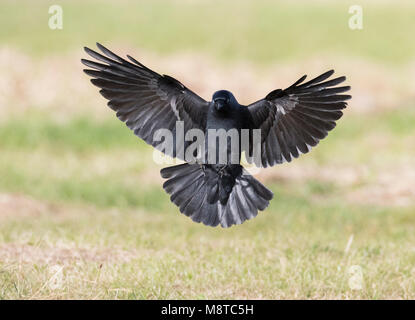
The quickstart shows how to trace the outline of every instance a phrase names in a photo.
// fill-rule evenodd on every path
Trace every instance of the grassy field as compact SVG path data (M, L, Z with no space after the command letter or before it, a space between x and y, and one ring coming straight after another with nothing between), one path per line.
M0 72L4 75L0 82L0 299L229 299L233 298L272 299L415 299L415 113L413 85L415 46L408 28L413 24L414 6L404 1L397 6L364 2L365 26L362 32L347 29L348 1L334 5L324 1L315 3L227 2L216 8L204 1L194 3L189 1L93 2L64 1L64 30L52 31L47 28L47 9L51 2L42 1L37 6L3 1L0 5ZM124 48L139 48L151 66L167 67L174 76L178 71L190 86L207 95L228 76L233 89L247 101L278 85L287 85L303 72L318 72L332 64L348 75L354 98L337 128L310 153L290 163L262 171L256 176L273 190L275 196L268 209L253 220L229 229L211 228L197 224L179 213L161 187L160 166L152 161L152 149L133 135L108 109L80 70L80 47L97 41L108 43L124 52ZM238 14L229 19L225 13L233 8ZM197 71L207 76L193 79ZM388 45L391 40L400 42L400 46Z
M413 145L415 130L410 124L415 120L413 109L403 109L406 115L381 114L367 122L359 116L346 117L333 134L309 155L293 163L262 172L262 178L276 195L269 209L254 220L228 230L208 228L194 223L179 214L160 187L159 168L151 160L152 153L149 147L137 141L123 125L115 121L92 122L86 119L75 119L63 125L39 115L4 121L1 126L0 188L5 193L0 200L0 297L5 298L370 298L413 298L415 264L414 235L414 205L395 205L392 193L389 205L365 200L364 190L379 183L378 178L384 172L391 172L406 157L414 157L414 148L405 152L409 142ZM363 269L364 289L354 291L349 288L349 267L357 265ZM290 167L297 171L334 169L325 179L322 170L319 175L291 178L278 174ZM344 168L357 168L364 162L369 172L348 179L341 181ZM62 268L62 287L50 289L50 282L57 267ZM380 134L388 141L373 153L370 136ZM373 196L382 200L394 186L389 184ZM400 180L402 172L396 172L395 179ZM354 239L345 253L351 235Z
M84 1L74 0L61 2L64 14L64 29L53 32L48 28L48 8L57 2L44 0L33 2L3 0L1 4L0 19L3 26L0 30L0 42L23 48L32 54L45 55L70 49L77 50L83 45L99 42L121 43L161 53L204 51L219 58L252 60L264 65L276 60L290 60L305 59L312 55L326 53L367 58L390 64L412 61L415 45L410 31L413 27L413 18L415 14L415 6L412 1L399 1L394 5L377 1L360 1L364 15L364 30L351 32L348 26L350 1L338 1L334 4L328 1L319 1L312 3L305 1L219 1L164 1L158 0L130 1ZM399 45L384 45L388 39Z

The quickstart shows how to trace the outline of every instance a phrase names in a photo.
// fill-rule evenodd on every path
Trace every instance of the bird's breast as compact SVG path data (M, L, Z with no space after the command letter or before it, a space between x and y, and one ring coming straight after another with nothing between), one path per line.
M206 158L210 164L237 164L240 160L240 131L241 127L239 117L232 112L225 113L221 112L212 112L208 115L205 136L205 144Z

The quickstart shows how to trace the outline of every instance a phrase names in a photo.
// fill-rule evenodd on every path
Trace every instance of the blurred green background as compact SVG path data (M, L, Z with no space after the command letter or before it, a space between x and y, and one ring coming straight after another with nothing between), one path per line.
M130 298L134 299L181 298L326 299L415 299L415 125L415 43L413 39L415 8L413 1L378 2L322 1L132 1L2 1L0 5L0 209L0 299ZM82 71L83 46L94 47L97 40L122 56L130 54L154 70L174 76L208 100L216 89L229 88L241 102L248 103L260 99L273 89L288 86L302 75L315 76L331 68L347 76L353 97L336 129L311 152L292 162L258 172L257 178L271 188L275 195L270 207L253 220L229 229L211 228L196 224L179 212L162 189L161 166L154 163L152 148L134 136L115 116ZM56 4L63 8L63 30L51 30L48 25L50 6ZM363 8L363 30L349 29L350 6L358 4Z

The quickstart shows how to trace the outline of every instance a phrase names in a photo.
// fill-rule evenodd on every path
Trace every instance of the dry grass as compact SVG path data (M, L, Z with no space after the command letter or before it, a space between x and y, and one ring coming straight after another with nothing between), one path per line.
M292 163L277 171L261 170L257 177L266 183L282 183L286 182L305 183L308 181L316 181L335 185L340 191L342 197L354 203L394 206L415 206L415 190L414 186L415 176L415 164L413 160L409 160L405 162L379 166L363 165L352 165L345 167L341 167L333 165L301 164Z
M2 244L0 248L0 294L2 298L44 299L89 298L182 298L321 299L383 299L414 299L414 267L415 251L413 245L413 216L408 212L397 213L395 217L379 213L364 216L358 211L351 211L342 219L337 210L329 213L319 212L320 217L317 222L310 218L308 210L294 210L290 212L268 212L239 228L226 231L215 230L194 224L175 213L147 213L113 210L95 210L91 207L59 206L45 203L40 217L35 209L33 218L15 216L2 223ZM356 264L362 271L362 289L352 290L349 286ZM386 218L391 221L385 226L378 223ZM332 230L324 230L328 225ZM28 201L19 197L22 202Z
M242 3L222 38L218 39L216 29L223 25L212 23L207 27L198 23L193 31L187 27L197 11L222 22L224 10L217 10L203 2L187 6L185 2L100 3L76 1L65 6L66 27L61 33L48 30L40 24L46 12L47 1L24 11L11 2L5 2L0 14L6 26L0 33L0 123L0 299L230 299L415 299L415 133L414 129L415 71L411 42L405 41L413 5L406 5L405 14L400 13L398 5L375 7L374 1L365 5L365 30L359 33L346 29L348 3L329 5L323 3L303 9L305 4ZM218 87L231 90L241 103L249 103L264 96L273 89L288 86L305 72L311 77L334 67L339 75L347 75L353 98L338 126L315 150L291 163L260 171L256 176L274 191L275 197L269 208L252 221L226 230L198 225L181 215L161 188L160 166L153 163L151 148L141 143L117 120L82 72L80 43L92 46L95 39L109 39L104 44L123 56L128 53L158 72L173 75L207 100ZM170 25L154 24L150 12L157 12ZM109 26L120 11L126 24ZM401 41L405 53L388 44ZM231 38L235 29L244 36ZM393 25L383 23L385 19L395 20ZM306 27L310 33L298 39ZM274 43L278 32L282 38ZM14 23L24 18L25 24Z
M0 174L0 299L151 299L170 298L333 299L414 299L415 271L414 227L415 196L413 187L415 160L411 104L399 105L414 95L405 79L414 71L408 67L400 76L398 72L370 66L365 69L368 78L357 82L357 71L349 66L350 82L357 89L349 109L336 130L309 155L274 169L261 170L257 176L274 191L275 197L269 209L254 220L229 230L212 229L197 225L178 213L161 189L160 166L153 164L151 149L138 141L130 132L112 118L103 101L80 73L79 56L74 54L37 61L13 50L2 50L2 71L13 57L22 63L7 70L12 83L2 95L2 106L14 105L14 108L2 108ZM207 84L226 85L225 77L235 79L231 89L242 94L241 98L248 100L262 95L271 88L288 84L304 66L317 73L325 66L322 60L311 60L300 66L274 66L266 70L240 64L227 66L202 58L183 55L166 58L145 55L149 62L176 75L195 90L208 97L214 88ZM356 267L362 272L361 289L351 287ZM190 75L205 72L206 78L195 78ZM65 65L58 76L52 70Z

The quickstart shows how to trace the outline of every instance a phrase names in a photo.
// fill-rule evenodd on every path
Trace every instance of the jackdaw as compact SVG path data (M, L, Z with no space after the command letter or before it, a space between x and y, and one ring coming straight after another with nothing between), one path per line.
M343 114L341 110L347 107L346 101L352 96L343 94L351 88L347 86L337 86L345 80L345 76L327 80L335 71L330 70L307 82L305 75L286 89L278 89L271 92L264 98L246 106L240 105L230 91L221 90L214 93L211 101L206 101L172 77L156 73L127 54L128 61L115 54L97 42L100 53L85 47L86 53L100 62L82 59L82 63L88 67L84 72L92 77L91 82L100 89L101 95L108 100L108 106L116 112L116 116L122 121L139 137L149 144L159 149L163 142L154 138L158 129L167 129L175 135L172 148L160 149L168 155L185 161L185 163L161 169L161 176L167 180L163 185L164 190L171 195L170 200L178 206L181 212L196 222L202 222L206 225L228 227L241 223L256 216L259 210L265 210L274 194L246 171L239 163L243 150L248 160L261 167L266 167L288 162L302 154L308 152L336 126L336 122ZM194 140L177 139L177 122L182 122L185 135L193 129L199 129L208 136L208 131L213 129L227 131L234 129L239 135L240 143L236 149L230 147L228 136L225 144L227 160L223 162L217 161L220 150L206 137L202 147L193 152L194 158L189 160L185 155ZM247 148L243 148L241 138L245 129L249 142ZM202 156L211 152L216 155L213 162ZM253 148L259 146L259 152L255 157ZM259 131L259 138L255 143L254 133Z

